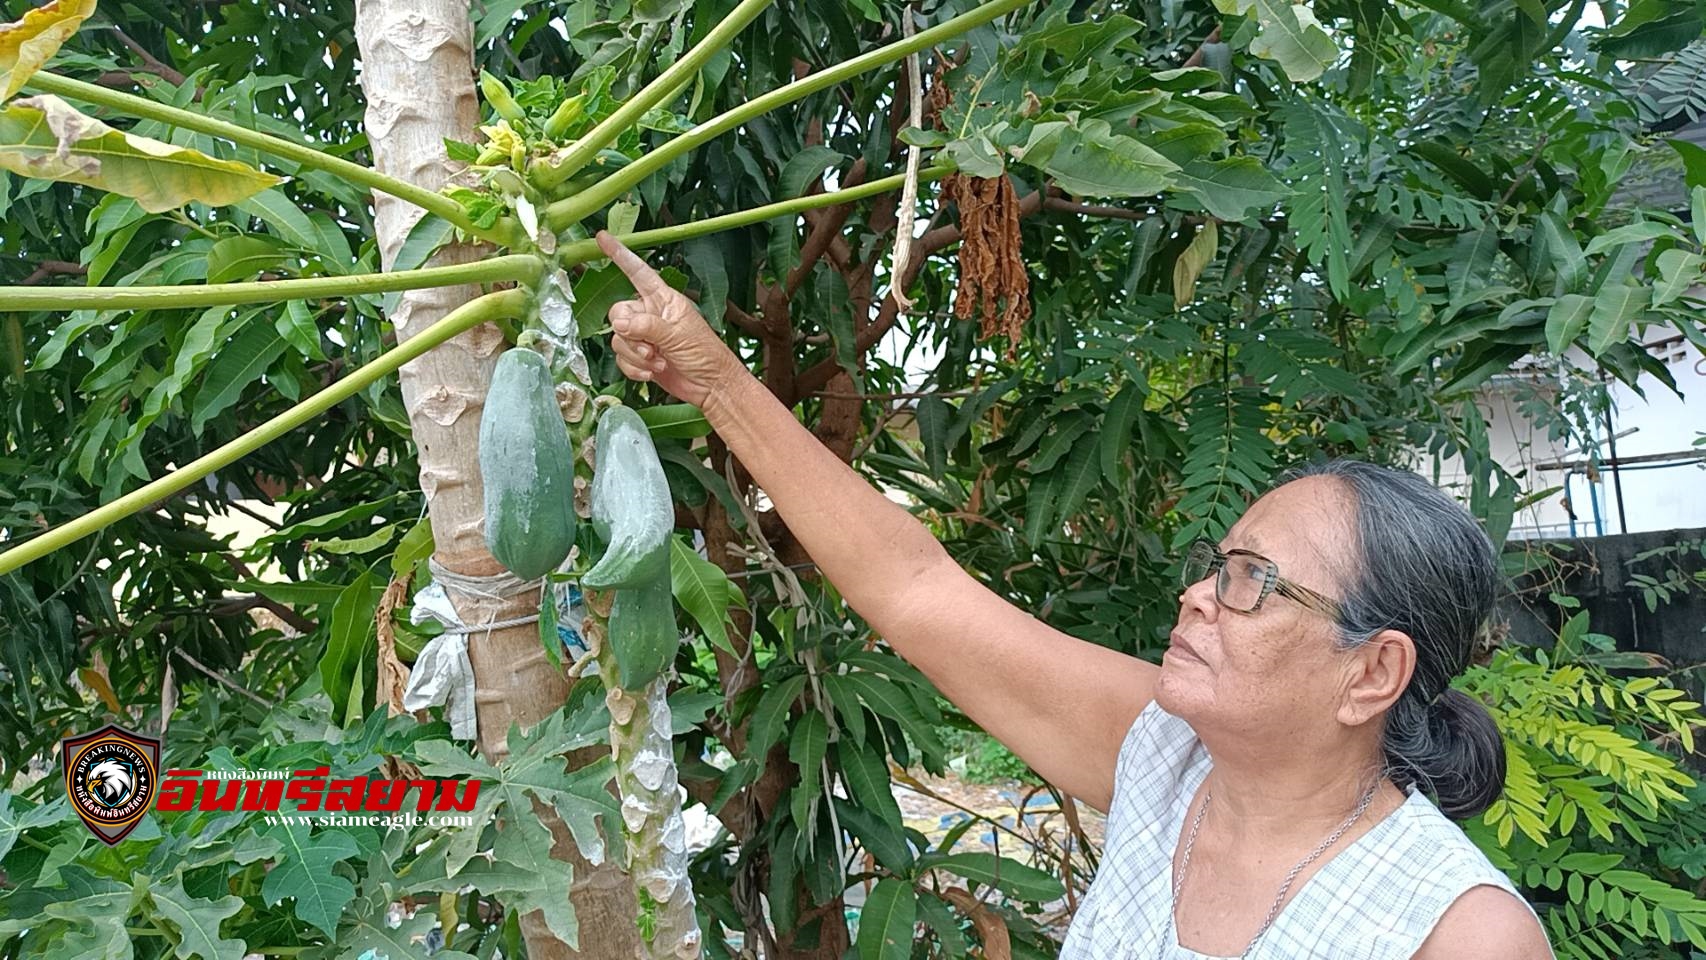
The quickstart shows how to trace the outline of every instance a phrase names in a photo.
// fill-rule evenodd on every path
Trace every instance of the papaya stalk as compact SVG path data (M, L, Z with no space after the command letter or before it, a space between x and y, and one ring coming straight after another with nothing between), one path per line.
M970 11L907 38L853 58L770 91L697 126L672 139L580 193L548 205L546 221L554 232L580 221L619 198L625 192L679 156L732 129L798 99L947 40L967 30L1027 4L1031 0L993 0Z
M176 493L316 417L444 341L484 322L522 316L531 301L531 293L519 288L487 294L466 303L430 327L253 430L178 469L76 519L46 531L0 553L0 574L7 573L141 510Z
M403 199L444 218L466 234L504 245L514 245L516 224L512 221L502 221L488 229L477 228L461 205L451 198L332 155L307 144L298 143L140 97L40 70L27 81L28 88L117 110L125 114L215 136L309 168L328 172L342 179Z
M537 188L549 189L572 177L621 134L635 125L647 111L671 99L696 76L699 69L718 51L725 47L742 28L771 4L774 0L743 0L693 48L592 129L551 160L540 164L530 173Z
M354 277L324 278L189 286L64 288L0 287L0 310L81 309L135 309L215 305L386 292L484 280L536 282L543 265L535 256L517 254L478 263ZM0 554L1 575L93 533L235 461L303 423L439 343L489 318L521 316L520 308L494 297L521 292L512 289L471 302L434 326L245 435L135 491ZM809 196L685 224L623 235L619 239L632 249L643 249L877 194L900 187L905 175L895 175L851 188ZM561 247L559 255L565 267L602 258L595 241L584 240ZM482 303L501 304L506 312L470 319L463 311ZM945 176L948 167L921 170L921 180ZM360 280L359 289L350 288L351 280Z
M382 273L215 284L109 287L0 287L0 310L115 310L170 309L308 299L329 299L473 283L521 282L532 285L543 271L543 262L532 254L515 254L477 262Z

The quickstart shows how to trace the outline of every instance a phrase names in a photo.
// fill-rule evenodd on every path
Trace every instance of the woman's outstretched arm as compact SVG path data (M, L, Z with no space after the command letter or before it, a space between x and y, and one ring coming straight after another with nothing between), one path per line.
M828 451L749 371L705 323L691 303L610 235L600 232L599 245L634 283L638 298L614 305L610 312L618 363L629 378L655 382L675 396L700 407L717 433L769 497L791 531L851 607L966 714L1057 787L1104 811L1112 796L1114 764L1123 735L1151 696L1157 667L1057 631L997 596L961 569L924 525Z

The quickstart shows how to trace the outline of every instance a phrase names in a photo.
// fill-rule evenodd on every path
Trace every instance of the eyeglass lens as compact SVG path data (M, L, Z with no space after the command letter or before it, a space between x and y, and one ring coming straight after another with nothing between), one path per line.
M1263 589L1270 579L1270 565L1261 559L1233 553L1220 566L1216 583L1218 601L1232 609L1246 611L1253 609L1261 600ZM1192 547L1183 569L1184 586L1188 587L1206 577L1215 563L1214 549L1206 543L1198 543Z

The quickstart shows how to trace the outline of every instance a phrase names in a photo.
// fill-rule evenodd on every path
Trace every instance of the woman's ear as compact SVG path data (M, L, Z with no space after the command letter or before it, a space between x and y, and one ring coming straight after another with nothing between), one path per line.
M1412 638L1403 632L1389 629L1381 631L1368 641L1347 653L1349 674L1337 718L1346 725L1360 725L1385 713L1405 691L1415 670L1415 647Z

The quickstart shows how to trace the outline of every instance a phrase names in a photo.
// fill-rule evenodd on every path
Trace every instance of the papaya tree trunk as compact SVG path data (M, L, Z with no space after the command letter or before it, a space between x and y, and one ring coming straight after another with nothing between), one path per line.
M473 141L480 113L475 93L469 0L357 0L355 30L362 62L361 84L367 102L365 125L377 170L435 191L456 172L443 147L444 138ZM454 338L401 368L399 378L419 460L419 476L435 541L435 560L445 569L467 576L491 576L503 570L483 543L483 491L478 464L478 436L482 408L504 338L493 324L484 324ZM507 754L507 733L512 723L526 729L562 706L569 684L544 655L535 623L469 635L469 659L474 672L479 744L483 756L495 763ZM579 924L579 953L552 936L538 911L520 918L533 960L572 956L632 957L638 949L634 892L617 863L593 865L580 856L555 812L535 806L555 837L551 856L574 864L572 899ZM390 317L400 343L479 293L473 286L405 292ZM390 270L421 209L385 194L375 194L376 227L383 268ZM449 591L462 620L471 625L526 616L538 611L539 594L531 590L502 600ZM451 244L436 252L432 264L466 263L492 254L486 246ZM595 746L572 762L585 764L606 751Z

